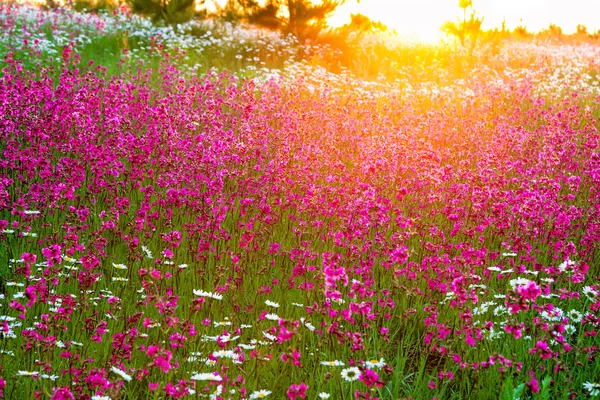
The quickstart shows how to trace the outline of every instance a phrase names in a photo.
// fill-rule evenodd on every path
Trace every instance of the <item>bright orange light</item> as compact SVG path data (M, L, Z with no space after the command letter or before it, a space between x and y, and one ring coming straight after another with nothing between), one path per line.
M473 0L472 5L478 16L484 17L482 28L489 29L501 26L504 20L506 25L509 30L523 23L531 33L547 28L552 22L561 27L564 33L573 33L579 23L586 26L590 32L600 28L600 21L597 17L600 13L600 0ZM441 37L440 26L448 20L455 21L462 16L462 11L459 7L459 0L361 0L360 5L354 0L347 0L331 19L330 23L334 26L342 25L348 22L350 13L361 13L372 19L383 23L402 34L414 35L425 41L431 41Z

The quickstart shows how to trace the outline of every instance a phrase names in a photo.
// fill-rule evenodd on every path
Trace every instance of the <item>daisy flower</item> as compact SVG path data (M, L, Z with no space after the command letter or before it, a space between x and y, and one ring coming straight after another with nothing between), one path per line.
M345 381L350 382L360 379L361 373L358 367L351 367L345 369L341 371L341 376Z
M274 321L277 321L281 319L277 314L266 314L265 317L266 319Z
M220 350L212 353L213 357L218 358L228 358L233 359L238 357L238 353L237 355L233 350Z
M114 268L122 270L126 270L127 268L127 266L123 264L118 264L114 263L112 264Z
M566 334L570 335L576 332L576 328L572 325L570 324L568 324L564 326L565 332Z
M216 400L220 398L219 396L222 394L223 390L223 385L218 385L215 390L210 395L209 399L212 400Z
M280 307L280 304L278 303L273 302L269 300L266 300L265 303L268 307L269 306L276 308Z
M113 366L112 368L111 366L111 371L117 375L118 375L124 380L128 382L132 380L132 377L129 375L124 371L118 368Z
M200 380L205 381L203 380L210 381L222 381L222 377L215 373L196 373L189 379L196 380Z
M152 259L153 259L153 256L151 252L146 246L141 246L142 250L146 255L147 258Z
M257 391L256 391L252 393L249 397L249 399L258 399L263 398L271 394L272 392L268 390L263 390L265 389Z
M564 312L560 308L556 307L554 307L554 309L550 311L543 311L541 314L542 318L548 321L558 322L561 321L564 316Z
M597 397L600 393L600 384L596 383L589 382L585 382L583 385L584 389L588 392L589 396L593 397Z
M567 316L571 322L578 323L582 321L583 315L582 313L574 309L571 309L567 314Z
M328 393L322 392L318 394L318 398L324 400L330 398L330 394Z
M595 290L590 286L586 286L582 289L582 293L586 296L589 301L596 301L596 299L598 296L598 292Z
M206 292L202 290L198 290L194 289L193 292L194 295L202 297L207 297L212 298L218 300L222 300L223 298L223 296L217 293Z
M365 366L369 369L377 368L381 368L385 366L385 360L382 358L379 359L381 360L373 360L365 361Z
M17 376L36 376L40 374L39 372L35 371L26 371L20 370L17 372Z
M520 278L513 279L509 281L510 284L513 289L514 289L519 286L526 286L531 282L533 282L530 280L525 278L519 277Z
M320 361L321 365L330 366L343 366L345 365L343 362L336 360L332 361Z

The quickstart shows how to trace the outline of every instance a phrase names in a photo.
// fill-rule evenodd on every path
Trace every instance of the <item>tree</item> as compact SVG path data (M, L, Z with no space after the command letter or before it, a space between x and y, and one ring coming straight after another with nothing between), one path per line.
M582 24L578 24L576 27L576 35L580 36L584 36L584 37L588 35L588 30L586 26Z
M311 38L315 38L327 25L326 19L346 0L322 0L318 3L311 0L267 0L264 4L260 4L257 0L236 0L248 22L271 29L278 30L287 34L292 34L302 41Z
M151 18L153 22L157 22L163 20L168 24L174 25L180 23L186 22L194 17L196 10L196 0L128 0L133 12L147 16ZM203 5L204 0L200 0Z
M475 11L471 10L470 18L467 20L467 9L472 8L472 0L459 0L459 6L463 11L463 17L462 21L458 20L458 22L447 21L441 28L442 32L457 37L463 47L469 45L471 53L474 49L481 32L481 26L483 21L483 17L477 17Z

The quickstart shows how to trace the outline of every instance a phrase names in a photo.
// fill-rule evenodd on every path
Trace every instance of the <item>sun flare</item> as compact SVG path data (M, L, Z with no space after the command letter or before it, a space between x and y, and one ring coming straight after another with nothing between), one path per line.
M561 27L565 33L571 33L575 31L578 24L585 25L591 32L600 28L600 23L594 16L600 14L600 3L589 0L573 0L568 3L555 1L533 0L505 0L501 2L493 0L473 0L473 8L479 17L483 17L482 29L492 29L505 23L508 30L521 25L532 31L538 31L546 28L551 24L555 24ZM363 0L359 3L353 0L349 0L341 6L330 20L331 26L339 26L347 23L351 14L360 13L367 16L373 20L381 22L401 35L408 35L416 37L423 41L434 41L443 36L439 28L447 21L455 21L462 17L462 11L458 5L458 0ZM591 10L582 14L582 9Z

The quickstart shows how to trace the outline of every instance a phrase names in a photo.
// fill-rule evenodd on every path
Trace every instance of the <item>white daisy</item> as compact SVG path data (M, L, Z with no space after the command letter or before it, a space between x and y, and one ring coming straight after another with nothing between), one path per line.
M266 300L265 303L268 307L269 306L276 308L280 307L280 304L278 303L273 302L269 300Z
M583 315L582 313L574 309L572 309L567 313L567 317L568 317L570 322L578 323L582 321Z
M519 277L520 278L513 279L509 281L510 284L513 289L514 289L517 287L523 286L527 286L530 282L533 282L530 280L525 278Z
M345 365L343 362L336 360L332 361L323 361L319 362L323 365L328 366L343 366Z
M153 259L153 256L151 252L146 246L143 246L141 247L144 252L145 253L147 258L152 259Z
M557 307L554 307L552 311L543 311L541 314L542 318L548 321L557 322L562 320L564 316L564 314L563 310Z
M593 302L596 301L596 300L598 296L598 292L595 290L590 286L584 286L586 287L582 288L582 293L586 296L588 300Z
M374 359L373 360L365 361L365 366L369 369L377 368L381 368L385 366L385 360L382 358L381 357L379 361Z
M35 376L40 374L39 372L35 371L28 371L20 370L17 372L17 376Z
M217 293L206 292L202 290L198 290L194 289L193 292L194 295L202 297L207 297L212 298L218 300L222 300L223 298L223 296Z
M249 399L257 399L266 397L272 393L271 391L262 389L264 390L254 391L249 397Z
M213 357L218 358L229 358L231 359L238 358L238 354L231 350L220 350L212 353Z
M558 266L559 271L561 272L565 272L568 268L568 267L576 265L575 264L575 262L569 259L568 259L562 263Z
M117 269L124 270L128 269L127 268L127 266L123 264L120 264L112 263L113 267Z
M600 384L596 383L589 382L585 382L583 385L584 389L588 391L589 396L594 397L600 395Z
M341 376L345 381L350 382L358 380L361 376L361 373L359 368L355 367L351 367L345 369L341 371Z
M570 324L566 324L564 328L566 334L571 335L576 332L576 327Z
M330 398L330 394L328 393L322 392L318 394L319 399L326 400L324 399L328 399Z
M196 373L189 379L196 380L200 380L205 381L203 380L210 381L222 381L222 377L215 373Z
M117 375L118 375L123 379L128 382L132 380L132 377L129 375L124 371L116 367L112 366L111 369L111 371Z

